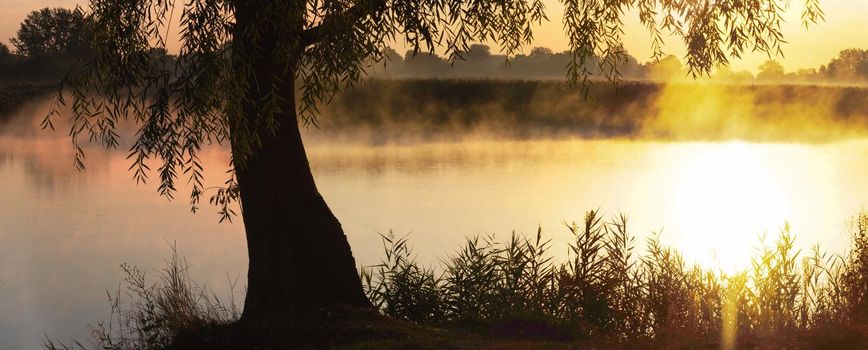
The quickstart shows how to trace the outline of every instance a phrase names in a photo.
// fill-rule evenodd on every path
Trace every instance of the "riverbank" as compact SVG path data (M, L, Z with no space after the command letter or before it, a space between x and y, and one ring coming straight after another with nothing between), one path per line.
M4 85L0 85L0 123L12 112L26 103L34 101L41 97L45 97L53 93L57 86L56 84L44 83L25 83L12 83Z

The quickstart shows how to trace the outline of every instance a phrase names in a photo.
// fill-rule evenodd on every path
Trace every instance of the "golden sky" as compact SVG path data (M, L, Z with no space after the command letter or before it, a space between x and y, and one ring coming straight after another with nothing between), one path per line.
M788 42L784 47L785 58L781 60L788 71L800 68L813 67L826 63L842 49L851 48L868 48L868 41L865 34L868 34L868 0L821 0L822 7L826 14L826 21L806 29L801 25L800 16L803 0L791 0L792 4L785 16L787 22L782 30ZM19 24L30 10L46 7L73 7L77 4L85 4L85 0L2 0L3 4L0 8L0 40L7 43L9 38L14 36ZM544 46L559 51L566 48L566 40L563 34L561 20L562 6L558 0L547 0L548 12L551 21L542 25L535 33L536 43L532 46ZM625 46L641 62L647 61L650 54L650 40L634 14L627 14ZM749 54L741 60L731 62L734 70L754 70L767 58L763 55L757 54ZM684 53L681 43L675 38L670 38L667 42L666 52L682 57Z

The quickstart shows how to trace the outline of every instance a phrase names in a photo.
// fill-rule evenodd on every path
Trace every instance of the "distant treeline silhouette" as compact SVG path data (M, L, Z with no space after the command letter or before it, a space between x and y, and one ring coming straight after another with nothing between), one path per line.
M19 81L56 81L63 77L76 62L86 58L90 52L88 34L88 22L84 13L80 10L71 10L60 8L46 8L30 13L21 24L16 36L10 39L15 51L0 42L0 82Z
M0 42L0 86L15 82L58 82L75 67L91 59L94 53L91 43L91 24L86 14L79 8L72 10L61 8L45 8L30 12L20 26L15 38L10 38L11 48ZM152 48L143 54L157 62L167 62L171 60L170 64L174 64L172 56L168 55L166 49Z
M493 53L487 45L478 44L472 46L463 59L452 62L445 58L428 54L415 54L409 51L402 56L397 51L391 50L385 53L386 60L374 65L372 75L377 77L392 78L483 78L508 79L563 79L569 59L569 52L555 52L548 48L536 47L527 54L521 54L508 59L504 55ZM793 72L786 72L780 61L768 60L758 67L757 74L747 71L734 71L728 67L718 67L711 77L701 77L723 82L740 82L744 83L759 82L794 83L868 83L868 50L854 48L841 51L838 56L819 68L799 69ZM678 58L672 55L642 63L627 53L616 68L619 76L626 79L659 81L688 80L695 78ZM590 60L588 67L591 74L600 78L606 78L607 71L599 69L598 60Z
M86 61L92 54L89 36L89 19L81 9L45 8L30 13L21 24L15 38L10 38L13 49L0 42L0 84L18 81L58 81L78 63ZM526 54L509 57L493 52L488 45L476 44L454 62L434 54L408 52L403 55L392 49L386 51L382 62L371 62L370 74L375 77L388 78L475 78L539 80L565 78L569 57L568 52L556 52L546 47L536 47ZM710 78L724 82L835 83L868 83L868 50L854 48L841 51L838 56L820 67L787 72L779 61L769 60L759 66L757 74L746 71L734 71L727 67L719 67ZM672 55L642 63L625 51L613 70L600 68L601 59L591 59L586 63L590 74L598 78L621 77L625 79L667 81L694 78L682 62ZM142 54L162 64L178 64L175 57L162 48L152 48Z
M557 53L547 48L539 47L532 49L529 54L512 57L508 61L505 55L493 53L488 45L478 44L472 45L463 58L451 62L445 58L425 53L414 54L411 50L402 56L392 48L384 54L385 61L374 64L371 74L378 77L407 78L487 78L536 79L560 79L565 77L569 56L566 52ZM627 53L617 66L617 72L624 76L638 78L645 76L647 68ZM599 68L600 59L595 59L587 63L591 75L604 76L607 72ZM654 66L662 67L675 62L668 58Z

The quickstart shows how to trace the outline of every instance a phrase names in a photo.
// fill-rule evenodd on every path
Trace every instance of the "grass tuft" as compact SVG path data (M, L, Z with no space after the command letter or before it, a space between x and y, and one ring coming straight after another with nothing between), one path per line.
M172 244L170 258L166 260L166 266L158 272L155 282L149 281L146 272L124 263L121 267L125 275L122 285L113 293L107 292L111 308L110 319L106 322L101 322L92 328L91 344L87 345L80 342L65 344L46 338L45 347L50 350L66 350L90 348L120 350L163 349L169 347L176 338L185 334L191 334L228 324L238 319L240 315L239 307L231 296L228 302L224 302L205 285L199 286L189 277L189 265L186 260L179 257L176 247Z

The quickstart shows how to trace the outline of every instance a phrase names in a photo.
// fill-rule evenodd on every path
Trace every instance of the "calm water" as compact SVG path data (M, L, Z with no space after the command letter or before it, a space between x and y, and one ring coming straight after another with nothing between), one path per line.
M565 254L568 231L563 228L563 221L580 221L586 210L600 208L605 214L628 213L633 232L641 239L658 230L664 242L683 250L688 260L729 271L746 265L757 235L765 230L773 234L788 219L803 248L818 242L831 251L841 251L846 244L846 219L862 208L868 198L868 182L863 180L868 166L868 141L851 141L816 145L724 143L673 143L563 140L559 141L495 141L374 147L318 143L309 149L320 190L343 223L359 264L377 264L381 248L378 232L409 233L420 260L433 263L454 250L466 235L494 233L505 238L512 231L531 233L540 225L545 235L555 241L557 254ZM134 185L124 155L93 150L88 153L88 170L82 174L73 170L68 140L61 136L22 136L0 136L0 349L37 348L46 333L59 339L84 338L88 325L108 317L106 290L116 290L121 277L119 263L126 262L150 269L161 268L172 241L192 265L192 276L225 294L229 279L245 279L246 255L242 224L220 224L212 207L191 215L183 193L172 203L156 195L154 184ZM226 153L218 149L208 151L205 161L213 166L209 183L222 184Z

